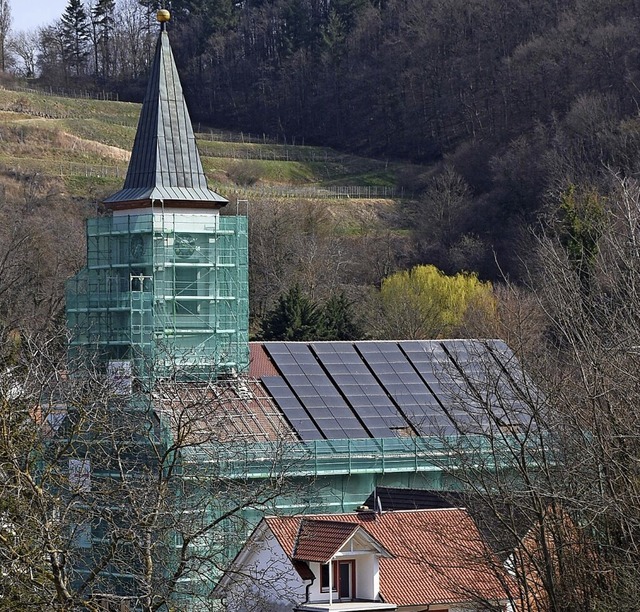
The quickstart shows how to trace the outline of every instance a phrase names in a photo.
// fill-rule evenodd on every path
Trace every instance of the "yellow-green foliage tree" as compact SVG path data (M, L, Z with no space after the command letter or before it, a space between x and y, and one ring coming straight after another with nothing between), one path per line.
M442 337L463 336L465 324L470 318L485 320L493 317L495 310L495 300L491 283L480 281L476 274L463 272L449 277L433 265L419 265L408 271L400 271L389 276L383 280L380 291L380 314L378 334L384 338L403 339L425 339Z

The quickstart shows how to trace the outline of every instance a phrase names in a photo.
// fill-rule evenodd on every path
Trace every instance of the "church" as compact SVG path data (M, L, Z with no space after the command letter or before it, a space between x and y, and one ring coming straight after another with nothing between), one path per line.
M352 342L249 342L248 222L223 196L209 190L167 33L168 11L159 11L160 32L124 187L103 201L105 214L87 221L87 265L66 286L66 313L73 356L95 355L111 385L115 402L152 410L154 435L169 449L185 485L179 485L181 502L194 495L190 509L205 507L211 530L201 524L192 534L177 533L163 569L171 576L184 560L179 550L210 550L213 542L231 557L266 513L286 514L354 512L379 486L445 491L458 489L454 449L468 443L468 454L483 452L482 442L492 431L511 432L526 424L526 408L519 403L527 382L509 348L499 340L364 341ZM218 551L208 559L203 551L199 565L191 565L176 580L177 589L197 583L198 588L184 588L185 600L197 593L206 601L224 560ZM85 575L97 571L117 577L118 594L133 598L140 583L135 573L107 564L100 570L85 568ZM84 532L84 550L95 550L107 537L94 525ZM233 483L250 495L237 497ZM196 473L200 493L191 491Z

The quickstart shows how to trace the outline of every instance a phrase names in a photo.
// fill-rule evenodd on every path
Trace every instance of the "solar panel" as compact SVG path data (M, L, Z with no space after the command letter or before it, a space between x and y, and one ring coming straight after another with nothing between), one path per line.
M355 377L365 376L370 375L370 369L362 362L356 363L351 363L345 364L347 368L348 373Z
M290 374L283 371L283 376L287 382L291 386L297 386L304 385L308 384L308 380L307 376L303 373Z
M324 434L327 438L364 437L386 437L396 435L396 430L407 426L406 418L420 435L436 435L456 432L448 415L467 432L502 424L511 425L530 421L523 399L532 388L508 347L501 341L447 340L442 341L379 341L315 343L266 343L265 347L276 365L291 386L291 398L285 398L283 391L279 400L288 411L287 417L312 440L300 409L304 410L308 421L317 425L315 436ZM488 405L493 413L486 414ZM274 388L282 384L273 382Z
M265 343L265 347L268 351L270 355L282 354L289 355L290 353L287 343L279 342L281 343Z
M379 379L385 375L390 374L395 374L396 372L394 366L396 365L385 361L377 362L371 362L366 356L367 362L370 366L375 372Z
M388 362L387 358L384 354L377 350L369 350L366 354L366 360L369 365L376 365L387 364Z
M362 394L352 393L348 395L349 402L353 408L354 408L361 418L365 418L367 414L363 408L373 407L373 404L369 398Z
M334 352L330 352L323 349L319 352L316 352L316 355L320 360L325 367L328 364L336 365L334 364L344 364L340 355ZM348 371L347 370L346 366L343 367L344 371Z
M454 376L460 376L440 343L436 341L408 341L399 343L399 347L407 359L414 373L406 372L400 373L399 378L419 406L413 407L413 417L417 422L417 427L422 435L441 435L451 424L446 414L446 410L451 410L456 405L459 392L454 392L459 386L459 382Z
M468 393L462 397L462 403L468 412L469 421L473 421L476 426L488 427L491 420L496 421L508 422L513 416L513 391L505 374L488 349L486 344L482 342L460 341L444 341L443 345L448 351L452 359L465 375Z
M327 408L333 416L337 419L347 419L353 417L352 412L350 408L345 405L341 407L339 406L328 406Z
M307 398L314 398L318 396L317 392L313 386L308 384L301 384L299 385L295 385L294 388L296 394L299 398L302 403L306 405Z
M349 386L354 387L358 386L357 380L358 379L351 374L347 373L336 373L336 368L328 365L328 370L334 383L338 385L340 389L344 391L344 387L348 387Z
M310 345L316 355L348 403L358 415L369 432L375 437L391 437L395 436L394 428L402 428L408 425L393 403L389 398L360 356L353 345L345 343L340 344L332 343L317 344Z
M437 342L401 343L401 347L450 416L449 426L440 421L437 425L444 429L451 425L451 419L459 425L462 431L470 433L484 431L489 428L526 422L530 420L525 410L521 410L517 399L518 391L510 376L514 368L503 368L497 355L510 355L505 343L470 340L445 340ZM491 350L495 344L495 352Z
M325 437L342 439L351 437L364 438L371 436L346 403L309 348L308 344L300 343L286 343L291 352L285 353L279 345L279 352L271 354L270 348L271 344L265 345L276 365L279 368L295 396ZM288 365L291 359L295 360L295 366ZM339 413L339 417L333 416Z
M544 400L539 390L527 376L514 354L503 341L483 341L483 346L488 354L492 357L495 363L491 362L490 372L485 372L487 379L486 386L493 415L507 425L531 425L533 420L531 406L539 403Z
M328 379L324 373L320 374L312 373L307 372L307 378L312 385L319 386L326 384Z
M388 395L400 409L415 429L420 433L426 435L430 433L429 429L424 427L427 417L442 410L437 401L400 348L396 342L374 343L357 343L358 349Z
M278 363L278 367L282 374L288 377L294 375L298 374L300 375L304 375L304 369L300 365L296 364L283 364L280 360Z
M315 385L315 388L318 394L326 399L341 397L339 392L334 386L323 383L324 384Z
M282 411L289 422L298 434L302 440L315 440L324 438L305 410L300 404L291 390L287 385L283 385L281 377L263 377L262 381L278 406Z
M332 356L325 353L320 359L322 366L326 369L328 365L334 366L335 371L347 374L351 373L350 369L349 364L344 363L339 355Z

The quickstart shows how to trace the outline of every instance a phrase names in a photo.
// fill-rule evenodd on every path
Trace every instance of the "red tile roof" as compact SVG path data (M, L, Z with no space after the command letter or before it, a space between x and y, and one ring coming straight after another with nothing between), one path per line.
M304 519L300 522L300 527L296 539L292 558L299 560L327 563L348 541L358 529L358 525L339 521Z
M249 376L256 378L260 378L264 376L278 376L280 375L265 350L263 344L255 342L250 342L249 345L250 355Z
M380 558L380 590L384 601L401 606L470 601L480 598L492 601L506 599L506 593L500 581L506 579L498 561L487 549L474 522L464 509L439 509L389 512L378 515L371 513L358 513L304 517L269 517L265 520L277 539L289 556L293 557L301 522L311 519L332 523L344 522L361 526L391 553L393 558Z
M184 442L218 442L235 441L258 442L295 439L295 435L281 413L259 381L248 377L210 383L158 383L154 395L160 413L175 435Z

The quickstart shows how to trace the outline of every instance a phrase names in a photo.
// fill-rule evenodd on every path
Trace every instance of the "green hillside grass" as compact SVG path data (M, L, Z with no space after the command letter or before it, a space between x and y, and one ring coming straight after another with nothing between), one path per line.
M60 162L60 140L55 135L62 132L93 143L130 150L133 143L140 105L130 103L56 97L31 92L0 89L0 120L6 133L0 142L0 156L12 155L41 161L45 169L52 158ZM350 184L373 185L392 185L395 179L393 171L384 163L359 157L345 155L326 148L263 143L223 142L215 141L205 132L198 139L198 144L206 166L225 171L232 164L241 161L254 166L261 182L284 184L336 184L347 180ZM97 164L112 161L114 166L127 164L93 147L69 146L63 157L65 161L84 161Z
M43 175L61 184L61 188L72 196L97 200L121 188L127 168L129 153L134 140L140 104L49 96L34 92L0 89L0 169L13 177ZM203 164L212 188L231 198L255 198L271 189L323 189L339 186L394 186L399 167L375 160L343 154L329 148L280 144L244 142L242 135L229 134L229 141L213 140L220 137L204 127L196 134ZM295 192L288 195L292 198L324 202L322 194ZM331 206L342 206L348 210L364 200L338 202L334 199ZM359 224L349 221L347 213L344 226L350 231ZM368 208L379 205L369 201Z

